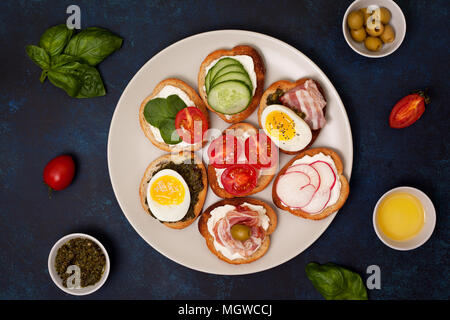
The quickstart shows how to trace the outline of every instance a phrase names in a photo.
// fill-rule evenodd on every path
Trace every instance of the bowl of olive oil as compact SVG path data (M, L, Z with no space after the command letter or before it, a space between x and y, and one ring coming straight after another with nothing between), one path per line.
M392 189L384 194L378 201L374 209L373 216L373 223L375 231L378 237L383 243L392 248L398 250L412 250L424 244L430 237L434 230L436 221L436 213L433 203L427 195L418 189L404 186Z

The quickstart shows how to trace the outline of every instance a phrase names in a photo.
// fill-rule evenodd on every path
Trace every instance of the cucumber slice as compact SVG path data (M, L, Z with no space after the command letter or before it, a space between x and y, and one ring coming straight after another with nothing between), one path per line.
M218 61L208 72L205 79L205 84L206 90L208 93L210 86L211 80L213 80L215 75L219 71L223 68L229 65L240 65L242 66L240 62L238 60L231 58L226 57L228 58L223 58Z
M232 72L239 72L247 74L247 73L243 66L241 65L228 65L220 70L215 74L214 78L211 78L210 81L211 84L219 77L227 73Z
M247 73L237 72L230 72L224 74L220 76L217 76L211 84L211 88L218 84L222 82L233 80L236 80L244 82L249 88L252 93L253 91L253 86L251 81Z
M246 109L252 98L252 93L249 88L244 82L240 81L232 80L234 81L226 81L216 84L213 88L212 86L208 95L208 104L215 110L220 113L227 114L233 114L238 113Z

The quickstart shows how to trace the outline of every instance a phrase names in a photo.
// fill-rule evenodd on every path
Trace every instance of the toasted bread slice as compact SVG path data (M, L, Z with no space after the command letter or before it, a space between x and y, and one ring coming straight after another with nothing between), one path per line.
M178 164L185 163L189 163L198 167L202 173L202 177L203 189L199 192L197 201L194 207L194 211L195 217L186 221L170 222L163 222L164 225L171 228L178 229L182 229L192 224L201 213L206 196L208 184L207 183L207 176L205 167L199 158L194 153L188 152L184 152L177 154L166 154L156 159L148 166L140 183L139 189L139 193L142 206L147 213L150 214L150 210L146 202L146 196L148 184L151 178L162 165L171 162Z
M278 88L286 92L306 82L310 78L304 78L293 82L285 80L277 81L270 85L262 95L258 111L258 121L261 128L263 128L263 125L261 119L262 114L263 110L267 107L267 99L269 95L274 93ZM312 138L309 144L304 148L300 150L296 151L289 151L279 148L281 152L293 155L308 149L315 141L320 133L321 129L311 130ZM316 82L318 88L321 93L325 97L323 90L318 82ZM323 110L324 116L326 109L326 105Z
M151 129L151 125L146 120L144 116L144 109L147 103L157 95L165 86L170 85L178 88L185 92L190 99L195 105L205 116L209 124L209 117L207 109L205 105L194 89L181 80L174 78L170 78L162 81L156 86L152 92L141 104L139 111L139 119L140 125L146 137L158 148L168 152L177 153L183 151L196 151L202 148L207 142L206 136L203 141L190 145L178 146L180 145L171 145L167 144L163 141L158 141L155 137Z
M348 197L349 191L349 182L343 174L343 165L342 161L336 152L327 148L314 148L302 152L298 155L292 158L279 172L274 182L272 190L272 196L274 204L280 209L288 211L297 216L313 220L320 220L327 217L341 208L344 204ZM292 208L285 206L281 201L276 193L276 189L279 178L282 176L295 160L299 159L307 155L312 156L319 153L322 153L331 157L333 160L337 170L337 177L341 184L340 195L337 201L332 205L327 207L318 214L311 214L300 209Z
M199 219L198 225L199 231L205 239L207 246L211 252L217 256L218 258L231 264L243 264L252 262L262 257L268 250L270 243L270 236L276 228L277 224L277 215L271 206L263 201L247 197L246 198L224 199L214 204L207 208ZM269 226L267 230L265 239L258 250L245 260L241 258L232 260L226 257L214 247L214 238L208 230L207 223L211 215L211 211L218 207L223 206L228 204L236 206L245 202L250 203L250 204L264 206L266 213L270 220Z
M267 169L261 169L261 173L258 179L256 187L250 192L242 195L238 196L231 194L221 187L218 182L218 178L216 174L216 169L212 165L208 165L207 171L209 184L214 193L219 197L223 198L227 198L244 197L260 192L268 186L275 174L278 167L278 165L272 167ZM233 130L238 136L246 133L249 135L254 135L258 134L258 129L252 125L248 123L238 123L230 126L224 131Z
M226 122L233 123L241 122L253 113L257 106L260 100L264 89L265 67L262 59L258 52L252 47L245 45L239 45L230 50L217 50L211 53L205 58L200 67L198 77L198 89L200 96L209 110L215 113ZM241 112L236 114L228 115L223 114L216 111L208 104L207 95L205 89L206 68L215 60L216 60L223 56L234 56L236 55L245 55L249 56L253 59L254 69L256 76L256 87L255 92L247 108Z

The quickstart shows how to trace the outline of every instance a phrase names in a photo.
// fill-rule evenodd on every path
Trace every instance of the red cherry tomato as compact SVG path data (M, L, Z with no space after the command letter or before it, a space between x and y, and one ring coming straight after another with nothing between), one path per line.
M62 190L69 186L74 178L75 172L75 165L73 160L71 156L67 155L63 155L55 158L50 161L45 167L43 173L43 177L44 181L51 189L56 190Z
M175 127L178 134L185 142L193 144L203 140L203 135L208 129L208 125L206 117L197 107L187 107L180 110L177 114L175 120Z
M242 144L235 136L231 135L221 135L221 136L212 141L208 149L209 164L216 168L225 168L231 165L236 164L239 157L242 152Z
M278 151L276 146L273 142L268 136L263 133L259 133L259 134L251 136L246 139L244 147L245 153L248 163L259 169L262 168L269 168L277 164L278 158Z
M424 92L420 91L418 93L414 93L406 96L396 103L390 114L389 121L390 127L399 129L407 127L411 125L417 121L421 117L425 110L425 104L429 104L429 99Z
M220 179L224 188L227 192L237 196L245 194L251 192L256 186L258 179L258 173L256 169L252 166L248 164L237 164L227 167L220 178Z

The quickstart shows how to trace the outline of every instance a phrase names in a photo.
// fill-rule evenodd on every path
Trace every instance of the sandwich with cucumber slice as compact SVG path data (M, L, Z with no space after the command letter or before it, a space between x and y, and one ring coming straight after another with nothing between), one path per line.
M141 104L139 111L139 119L141 127L146 137L157 147L165 151L174 153L182 151L196 151L200 149L205 145L207 141L205 133L208 129L209 118L207 109L205 105L194 89L180 79L170 78L162 81L155 87L153 91Z
M230 50L217 50L209 54L201 64L198 76L198 89L200 96L207 107L225 121L229 123L235 123L240 122L247 118L257 107L261 98L264 89L265 67L262 59L258 52L252 47L244 45L239 45Z

